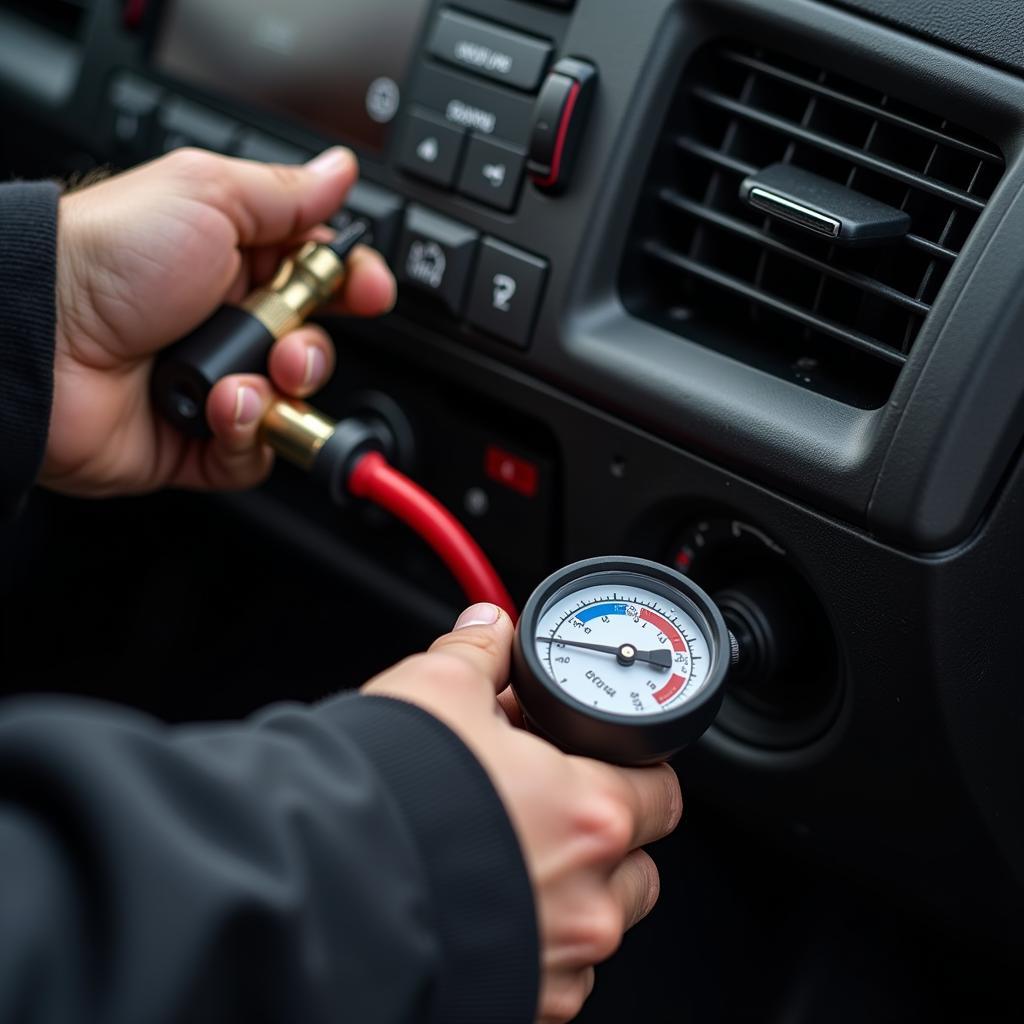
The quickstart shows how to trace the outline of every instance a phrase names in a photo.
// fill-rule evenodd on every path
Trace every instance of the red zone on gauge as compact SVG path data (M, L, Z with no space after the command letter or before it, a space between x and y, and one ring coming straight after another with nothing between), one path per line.
M639 614L640 618L652 624L667 637L674 652L690 653L684 639L677 629L666 618L647 608L641 608ZM663 705L673 698L685 687L687 680L679 674L673 674L667 683L652 695L659 704Z

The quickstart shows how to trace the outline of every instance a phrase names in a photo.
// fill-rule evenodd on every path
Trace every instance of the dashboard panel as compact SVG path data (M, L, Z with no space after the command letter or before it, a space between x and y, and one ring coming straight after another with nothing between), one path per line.
M856 873L950 927L981 935L1004 955L1021 948L1024 905L1024 755L1019 733L1024 711L1014 627L1024 604L1022 304L1024 83L980 9L968 34L942 5L821 4L805 0L576 0L576 4L504 0L259 4L95 0L94 4L0 5L0 103L64 138L78 161L125 167L186 144L265 161L300 162L335 140L354 146L364 171L347 209L368 219L401 284L398 309L378 325L332 320L340 367L322 400L329 413L384 407L408 426L403 464L464 519L522 599L545 573L571 560L616 551L670 562L733 603L734 621L770 636L761 672L736 682L717 726L678 765L698 796L778 850ZM230 499L232 511L441 629L459 597L433 558L393 526L359 510L327 511L306 481L282 468L262 491ZM907 249L846 254L740 207L739 180L786 161L910 213Z

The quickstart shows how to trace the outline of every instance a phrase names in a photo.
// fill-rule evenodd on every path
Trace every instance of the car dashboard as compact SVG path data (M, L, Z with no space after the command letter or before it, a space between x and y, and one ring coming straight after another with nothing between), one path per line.
M1024 353L1020 340L1024 239L1024 21L1014 4L783 0L302 0L126 0L16 0L0 5L0 105L9 119L0 161L9 173L69 175L136 164L182 146L293 164L338 141L356 150L362 171L346 212L367 219L399 282L399 305L379 322L329 318L339 369L317 403L334 416L373 408L398 430L401 466L453 510L492 558L519 602L559 565L602 554L633 554L675 566L719 599L733 628L758 637L758 662L736 676L715 726L675 762L692 808L680 839L659 855L667 902L611 964L584 1019L930 1020L1013 1019L1006 1001L1024 954L1024 691L1015 631L1024 601ZM128 567L139 589L114 601L144 634L125 641L110 620L98 626L121 653L108 686L56 654L32 686L66 685L151 706L167 717L240 712L264 699L308 698L359 681L450 624L461 597L439 562L395 523L359 507L328 508L308 479L282 465L259 491L228 497L167 496L102 508L54 499L34 521L22 572L37 611L58 584L101 595L110 566ZM211 701L203 674L271 614L306 653L253 659L253 685ZM868 209L895 234L884 244L847 244L836 225L798 223L800 180L831 183L836 210ZM181 606L196 606L242 564L248 593L229 624L198 631ZM365 629L363 616L388 616L373 653L346 660L341 651ZM702 965L704 981L674 992L682 958ZM149 538L164 552L147 574L131 552ZM656 995L636 996L636 971L659 971ZM143 668L159 680L148 699L137 692Z

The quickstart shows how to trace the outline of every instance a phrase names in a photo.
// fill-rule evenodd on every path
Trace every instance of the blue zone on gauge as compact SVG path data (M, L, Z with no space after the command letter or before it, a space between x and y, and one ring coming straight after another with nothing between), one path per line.
M625 615L627 608L626 603L604 603L587 608L576 613L575 617L579 620L584 623L596 617L612 615Z

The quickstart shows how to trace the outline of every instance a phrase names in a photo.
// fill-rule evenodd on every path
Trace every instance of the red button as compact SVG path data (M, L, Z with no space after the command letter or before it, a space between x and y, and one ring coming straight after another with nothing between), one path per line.
M485 472L490 479L529 498L536 496L539 482L539 472L535 463L514 455L497 446L492 445L487 448L485 456Z

